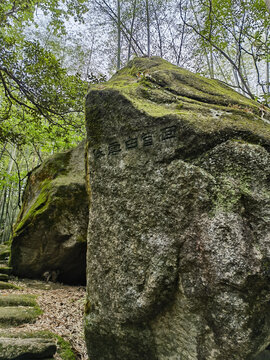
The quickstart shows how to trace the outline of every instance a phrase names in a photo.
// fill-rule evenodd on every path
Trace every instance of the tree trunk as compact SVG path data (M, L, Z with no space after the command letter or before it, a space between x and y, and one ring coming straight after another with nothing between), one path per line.
M149 5L149 0L146 0L146 12L147 28L147 56L150 57L150 52L151 54L150 47L150 22Z
M121 13L120 0L117 0L117 15L118 21L117 26L118 38L117 55L117 70L119 70L121 66Z
M131 46L133 34L134 25L136 13L137 0L134 0L133 9L132 17L132 21L130 31L129 45L128 50L128 61L130 60L131 54L131 47L133 46Z

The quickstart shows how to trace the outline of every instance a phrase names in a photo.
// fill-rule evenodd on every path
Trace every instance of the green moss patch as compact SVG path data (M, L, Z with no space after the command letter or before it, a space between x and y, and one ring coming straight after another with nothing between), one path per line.
M0 272L0 281L8 281L9 277L7 274L1 274Z
M29 323L34 322L39 315L41 315L42 311L38 307L20 306L7 306L5 307L0 307L0 326L4 327L15 326L25 323Z
M59 345L58 354L62 360L76 360L76 357L69 343L61 337L59 335L53 334L53 336L57 341L58 347Z
M0 290L3 289L19 289L19 287L14 284L1 281L0 282Z
M86 101L86 108L87 130L93 144L99 143L102 133L102 119L106 116L109 122L115 123L117 118L121 119L118 112L121 100L127 116L132 113L133 118L152 118L154 124L156 119L167 118L189 126L200 141L201 136L208 134L213 137L220 132L229 133L239 132L239 138L250 138L251 142L259 143L260 139L270 147L270 112L266 109L262 109L261 105L250 99L236 92L229 87L216 80L205 78L173 65L162 59L155 57L149 59L143 58L135 58L123 69L115 74L107 83L93 86ZM118 105L114 108L110 107L110 102L114 101L113 95L117 90L119 94ZM229 134L227 138L232 138L234 134Z
M51 183L49 180L45 180L42 184L41 190L38 197L22 219L16 224L14 234L14 238L18 232L26 225L30 223L32 219L41 214L48 208L49 202L50 197Z
M9 245L5 244L0 244L0 253L4 252L10 249Z

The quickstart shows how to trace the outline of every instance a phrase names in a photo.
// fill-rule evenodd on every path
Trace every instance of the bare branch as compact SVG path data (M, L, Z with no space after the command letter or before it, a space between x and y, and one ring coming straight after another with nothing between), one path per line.
M182 21L186 24L186 26L191 28L194 32L207 42L214 48L230 63L237 73L244 87L244 91L250 98L254 100L255 98L248 85L239 67L231 57L222 49L215 43L213 42L211 38L207 37L199 31L196 27L189 23L184 19L182 11L180 12Z

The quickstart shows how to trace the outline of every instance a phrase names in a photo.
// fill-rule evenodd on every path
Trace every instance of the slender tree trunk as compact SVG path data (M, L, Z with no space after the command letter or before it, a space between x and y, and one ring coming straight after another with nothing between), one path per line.
M213 69L211 66L211 61L209 57L209 55L206 49L206 46L203 46L203 49L202 49L207 63L208 71L210 75L211 78L214 78ZM195 7L192 0L190 0L191 8L193 12L194 18L196 22L198 30L198 32L196 33L200 34L201 30L200 22L199 21ZM187 25L186 20L186 13L184 19L181 9L181 4L180 7L180 12L183 22L183 23L185 26ZM202 39L204 44L206 43L205 39Z
M86 74L86 81L88 78L89 73L90 75L90 70L91 66L93 53L93 49L95 41L95 35L93 35L92 38L91 46L89 54L87 67Z
M2 194L1 209L1 213L0 218L1 226L1 228L3 223L4 225L5 218L4 220L4 215L6 203L7 197L7 185L6 185L4 190Z
M214 79L214 67L213 52L213 48L210 44L210 78L213 79Z
M150 22L149 5L149 0L146 0L146 13L147 29L147 56L150 57L151 50L150 35Z
M177 66L179 66L181 59L182 53L182 49L184 44L184 40L185 28L186 26L184 21L182 25L181 38L179 48L177 59ZM185 11L184 18L186 20L187 11Z
M97 0L95 0L95 3L99 6L102 11L108 15L115 24L118 24L118 21L117 14L112 8L106 1L107 0L101 0L101 3ZM134 37L132 34L132 39L131 46L135 54L138 56L138 52L139 50L140 54L144 55L144 52L142 48L138 42ZM127 29L126 25L120 20L120 26L122 31L122 35L127 39L128 43L131 35L129 29Z
M120 0L117 0L117 20L118 18L117 27L118 38L117 55L117 70L119 70L121 66L121 13Z
M159 39L159 43L160 57L163 58L163 44L161 32L160 24L157 12L155 7L153 3L152 6L155 18L158 34Z
M131 54L131 46L132 48L131 44L133 35L134 24L136 15L136 12L137 0L134 0L133 9L132 17L132 21L130 30L130 34L128 50L128 61L130 60Z
M5 224L6 220L6 218L5 214L7 213L8 209L7 199L9 201L10 192L10 188L11 184L6 183L4 189L2 193L1 199L0 224ZM7 173L9 175L11 174L14 163L14 160L13 160L16 154L16 146L14 146L12 150L12 154L10 158L8 166ZM1 226L3 229L2 225Z
M270 66L269 57L268 59L269 54L267 50L266 57L266 87L267 97L266 101L267 105L269 105L270 85ZM266 42L268 42L269 38L269 28L267 28L266 31Z
M0 157L0 162L5 151L7 144L6 142L5 142L2 149L1 148Z
M270 64L268 60L266 62L266 81L267 97L267 105L269 105L269 98L268 98L270 94L270 73L269 75L270 71Z

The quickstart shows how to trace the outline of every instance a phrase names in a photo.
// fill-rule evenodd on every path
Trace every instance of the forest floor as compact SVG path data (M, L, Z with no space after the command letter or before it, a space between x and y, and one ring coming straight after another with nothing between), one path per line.
M59 335L69 342L78 360L88 360L84 339L83 328L83 322L85 299L85 287L79 286L69 286L57 283L39 281L35 280L21 279L11 279L12 283L18 286L21 289L11 289L1 290L1 294L32 294L37 296L37 301L43 313L38 318L35 323L30 324L28 323L9 329L10 333L14 333L38 331L49 331ZM56 354L55 360L61 360Z

